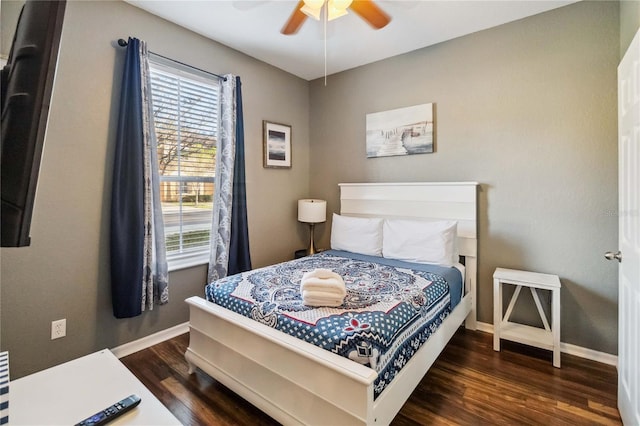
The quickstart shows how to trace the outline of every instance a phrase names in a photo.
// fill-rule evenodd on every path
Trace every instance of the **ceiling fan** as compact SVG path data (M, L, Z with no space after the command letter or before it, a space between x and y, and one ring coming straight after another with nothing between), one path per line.
M347 14L347 8L354 12L376 29L380 29L386 26L390 22L391 18L384 12L371 0L300 0L286 23L280 32L285 35L291 35L297 32L309 16L319 21L321 12L323 7L327 7L327 20L332 20Z

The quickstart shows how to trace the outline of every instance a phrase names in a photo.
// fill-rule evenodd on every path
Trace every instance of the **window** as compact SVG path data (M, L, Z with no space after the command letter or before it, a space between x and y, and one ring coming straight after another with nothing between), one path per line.
M214 188L216 145L218 135L219 81L213 76L154 55L150 55L150 70L153 111L158 147L161 198L165 231L167 256L170 270L208 262Z

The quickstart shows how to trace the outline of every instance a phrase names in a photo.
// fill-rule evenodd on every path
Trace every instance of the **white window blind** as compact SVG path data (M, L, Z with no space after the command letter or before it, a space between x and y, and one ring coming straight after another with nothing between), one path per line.
M160 188L166 239L167 257L170 269L174 269L208 262L214 189L216 145L218 134L219 102L219 78L156 56L151 55L150 68L153 111L158 147L158 156L160 176Z

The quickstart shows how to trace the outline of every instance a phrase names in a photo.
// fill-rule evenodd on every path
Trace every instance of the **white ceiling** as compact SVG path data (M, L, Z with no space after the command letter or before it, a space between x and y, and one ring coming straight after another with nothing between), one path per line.
M327 23L326 52L327 74L332 74L516 20L572 3L577 0L509 0L493 1L475 0L467 1L447 0L443 1L419 0L380 0L375 3L393 18L385 28L376 31L354 13ZM323 23L308 18L298 33L290 36L281 35L280 30L297 4L294 0L125 0L133 5L307 80L311 80L325 75L325 45Z

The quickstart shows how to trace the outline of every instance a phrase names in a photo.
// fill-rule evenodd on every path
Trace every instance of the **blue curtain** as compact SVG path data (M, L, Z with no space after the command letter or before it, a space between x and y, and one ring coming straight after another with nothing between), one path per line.
M123 75L113 171L111 211L111 273L113 312L115 317L122 318L140 315L142 308L142 293L140 289L143 272L144 234L143 177L143 128L141 90L139 40L129 38L127 48Z
M240 77L236 77L236 146L233 185L232 211L228 274L231 275L250 270L251 264L249 246L247 212L246 193L245 166L244 133L242 99Z
M160 201L158 161L156 151L157 145L153 121L147 48L145 42L130 37L127 46L121 93L113 171L111 214L111 266L112 298L114 317L125 318L139 315L146 309L152 309L155 301L161 304L168 302L168 271L166 259L164 231Z

